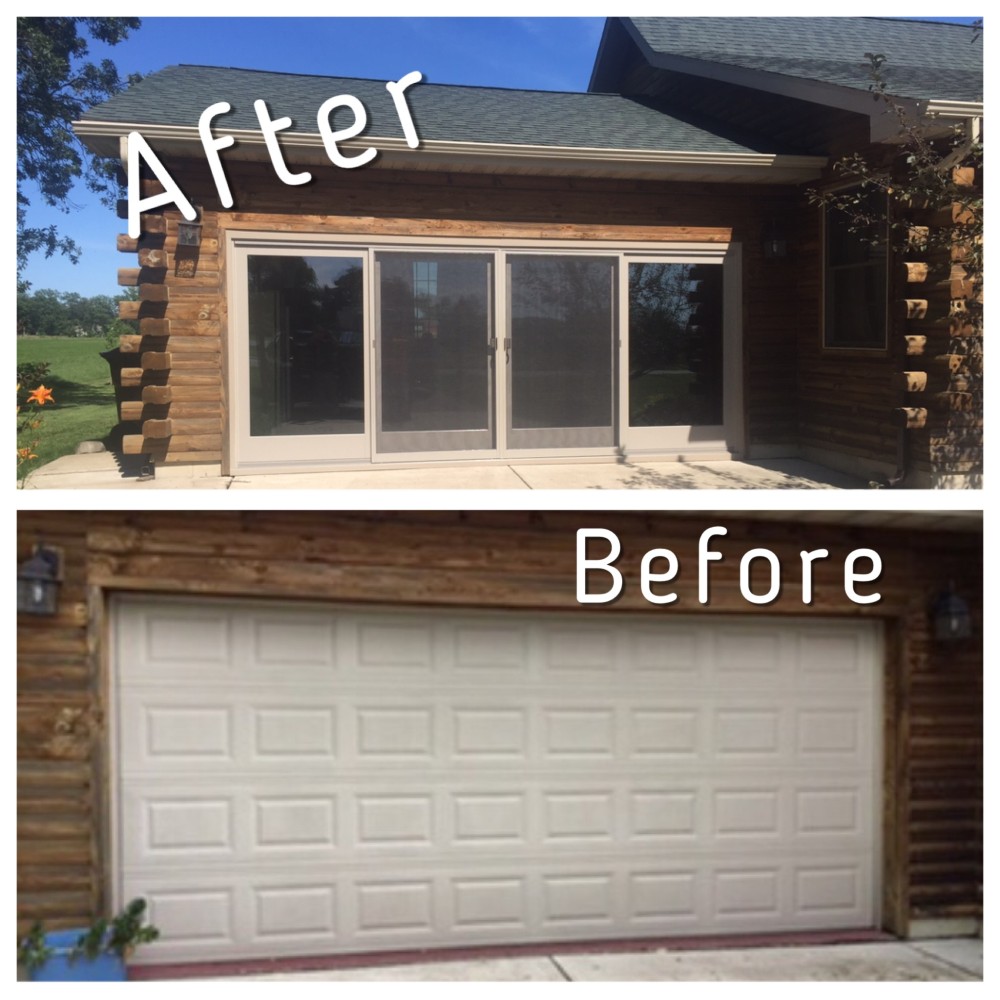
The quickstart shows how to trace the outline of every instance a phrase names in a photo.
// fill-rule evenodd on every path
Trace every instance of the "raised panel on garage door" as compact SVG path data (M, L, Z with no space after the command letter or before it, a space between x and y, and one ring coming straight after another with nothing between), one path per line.
M145 961L184 961L531 942L868 927L877 923L878 702L876 625L827 621L453 612L390 613L335 607L157 599L120 601L115 605L116 893L120 900L145 895L163 938L145 951Z

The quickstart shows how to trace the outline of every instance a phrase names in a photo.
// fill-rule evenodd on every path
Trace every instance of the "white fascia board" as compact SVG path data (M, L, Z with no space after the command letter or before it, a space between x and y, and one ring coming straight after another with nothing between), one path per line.
M552 169L585 168L598 175L603 170L623 169L627 172L650 170L667 177L672 169L685 170L704 168L710 171L728 168L772 175L768 178L777 182L785 174L789 180L818 175L827 162L827 157L745 152L703 152L481 143L424 139L416 150L408 147L404 139L363 136L337 145L349 152L371 147L386 155L387 164L417 168L424 166L469 166L477 163L502 168L505 163L525 167L534 164ZM140 132L153 148L196 157L204 156L197 127L94 121L73 122L74 131L93 151L108 155L120 155L122 137L133 131ZM296 164L326 161L325 147L320 134L283 132L279 137L283 149L297 151ZM269 156L262 133L258 130L225 129L238 143L224 154L235 159L268 160Z

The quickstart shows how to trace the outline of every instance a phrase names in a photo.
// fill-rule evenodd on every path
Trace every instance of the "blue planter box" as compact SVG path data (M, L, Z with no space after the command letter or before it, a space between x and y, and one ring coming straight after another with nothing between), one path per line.
M70 962L70 954L81 934L85 933L84 929L51 932L45 935L46 944L53 949L53 955L40 967L32 971L29 977L34 981L126 981L126 969L124 961L117 954L103 954L92 960L82 955Z

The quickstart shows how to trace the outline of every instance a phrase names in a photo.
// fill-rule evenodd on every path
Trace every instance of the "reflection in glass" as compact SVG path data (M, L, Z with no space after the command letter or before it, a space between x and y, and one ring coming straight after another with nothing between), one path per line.
M650 263L629 264L629 421L631 426L692 426L721 425L723 421L722 376L722 266L715 264Z
M266 256L253 254L248 257L250 412L251 436L364 433L363 262L361 258L335 257Z
M854 348L884 348L886 344L886 286L885 195L874 191L863 197L863 211L872 223L863 231L858 231L853 217L835 208L827 209L825 220L825 303L824 342L827 347Z
M376 258L378 266L381 432L424 432L486 430L490 427L490 368L489 335L491 295L489 258L483 255L445 254L379 253ZM436 445L414 438L411 447L448 447L448 439L435 439ZM397 440L394 447L407 448L407 443ZM454 447L464 443L455 438Z
M613 422L613 378L615 261L606 257L509 256L510 273L511 328L511 399L513 428L610 428Z

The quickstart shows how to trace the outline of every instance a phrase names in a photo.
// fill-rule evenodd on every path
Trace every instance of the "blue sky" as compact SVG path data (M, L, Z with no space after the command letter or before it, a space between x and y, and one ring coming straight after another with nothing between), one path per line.
M417 68L429 82L578 91L586 89L604 22L604 17L558 18L223 18L149 17L129 39L115 47L91 44L91 58L112 57L123 76L131 72L149 73L171 64L188 63L383 79L396 79ZM24 274L34 289L47 288L84 293L118 295L117 270L133 261L115 250L115 234L125 231L125 224L79 185L71 195L68 214L46 206L27 189L31 202L29 225L55 224L83 248L82 258L75 267L64 258L34 256ZM968 21L972 18L935 18Z
M417 68L428 82L517 87L546 90L586 90L605 19L592 18L292 18L252 19L226 18L144 18L141 28L117 47L91 44L91 58L111 57L123 76L131 72L148 73L179 62L390 80ZM62 258L33 257L24 274L34 289L51 288L85 294L118 294L117 269L135 262L115 249L115 234L125 231L125 223L77 184L69 214L48 207L31 194L30 224L39 226L53 222L82 246L83 254L77 266Z

